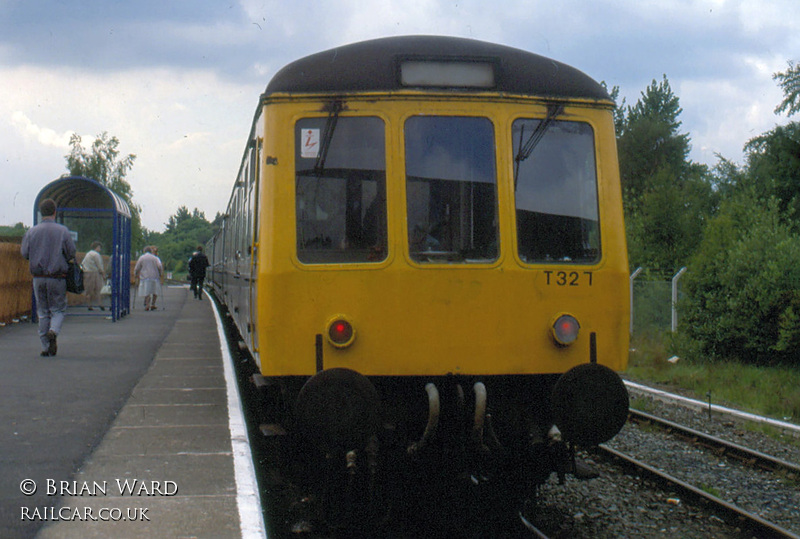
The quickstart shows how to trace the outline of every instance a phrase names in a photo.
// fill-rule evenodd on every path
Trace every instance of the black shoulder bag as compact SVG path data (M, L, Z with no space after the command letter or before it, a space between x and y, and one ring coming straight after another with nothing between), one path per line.
M83 276L83 270L74 258L68 261L68 267L66 281L66 287L68 292L79 294L83 293L84 289Z

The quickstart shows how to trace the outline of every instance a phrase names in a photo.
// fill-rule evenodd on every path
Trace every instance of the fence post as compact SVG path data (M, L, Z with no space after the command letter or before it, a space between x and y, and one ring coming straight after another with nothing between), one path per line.
M632 336L633 333L634 319L633 313L634 309L634 300L633 295L634 285L634 281L639 274L642 270L642 267L638 267L630 276L629 283L630 311L629 332Z
M677 330L678 319L677 316L677 298L678 300L677 287L678 281L682 275L686 272L687 268L683 266L672 279L672 311L671 330L674 334Z

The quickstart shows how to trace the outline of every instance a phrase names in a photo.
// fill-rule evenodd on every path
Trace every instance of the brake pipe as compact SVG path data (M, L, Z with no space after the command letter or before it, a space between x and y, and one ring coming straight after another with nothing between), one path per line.
M407 450L408 454L412 455L424 447L437 428L438 426L440 411L440 400L438 390L433 382L425 385L425 390L428 396L429 406L429 412L427 425L420 440L411 444Z
M473 440L478 444L481 449L485 447L483 443L484 427L485 418L487 403L487 391L485 385L481 382L476 382L473 387L475 395L475 407L473 433Z

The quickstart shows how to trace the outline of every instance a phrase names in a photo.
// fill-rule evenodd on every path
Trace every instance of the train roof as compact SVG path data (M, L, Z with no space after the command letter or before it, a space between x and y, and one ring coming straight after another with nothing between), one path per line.
M276 93L336 93L407 90L421 87L401 80L400 65L406 61L437 62L440 66L450 62L491 65L492 72L491 84L473 88L449 86L464 91L491 91L555 99L568 98L611 101L604 87L583 72L566 64L526 51L506 46L471 39L439 36L402 36L382 38L350 44L314 54L292 62L278 71L266 87L265 96Z

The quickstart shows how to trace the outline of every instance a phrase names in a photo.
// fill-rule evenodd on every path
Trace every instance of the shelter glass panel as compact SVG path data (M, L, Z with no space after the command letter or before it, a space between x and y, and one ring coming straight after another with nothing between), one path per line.
M515 196L518 249L521 260L528 263L595 263L600 257L600 239L597 178L593 131L590 125L582 122L529 119L517 119L512 128L515 162Z
M383 120L376 117L332 117L306 118L297 122L295 136L297 257L304 264L381 262L387 255L385 129Z
M417 116L407 119L405 127L406 177L409 247L411 259L421 263L488 263L497 259L499 249L498 234L494 129L490 119L477 117Z

